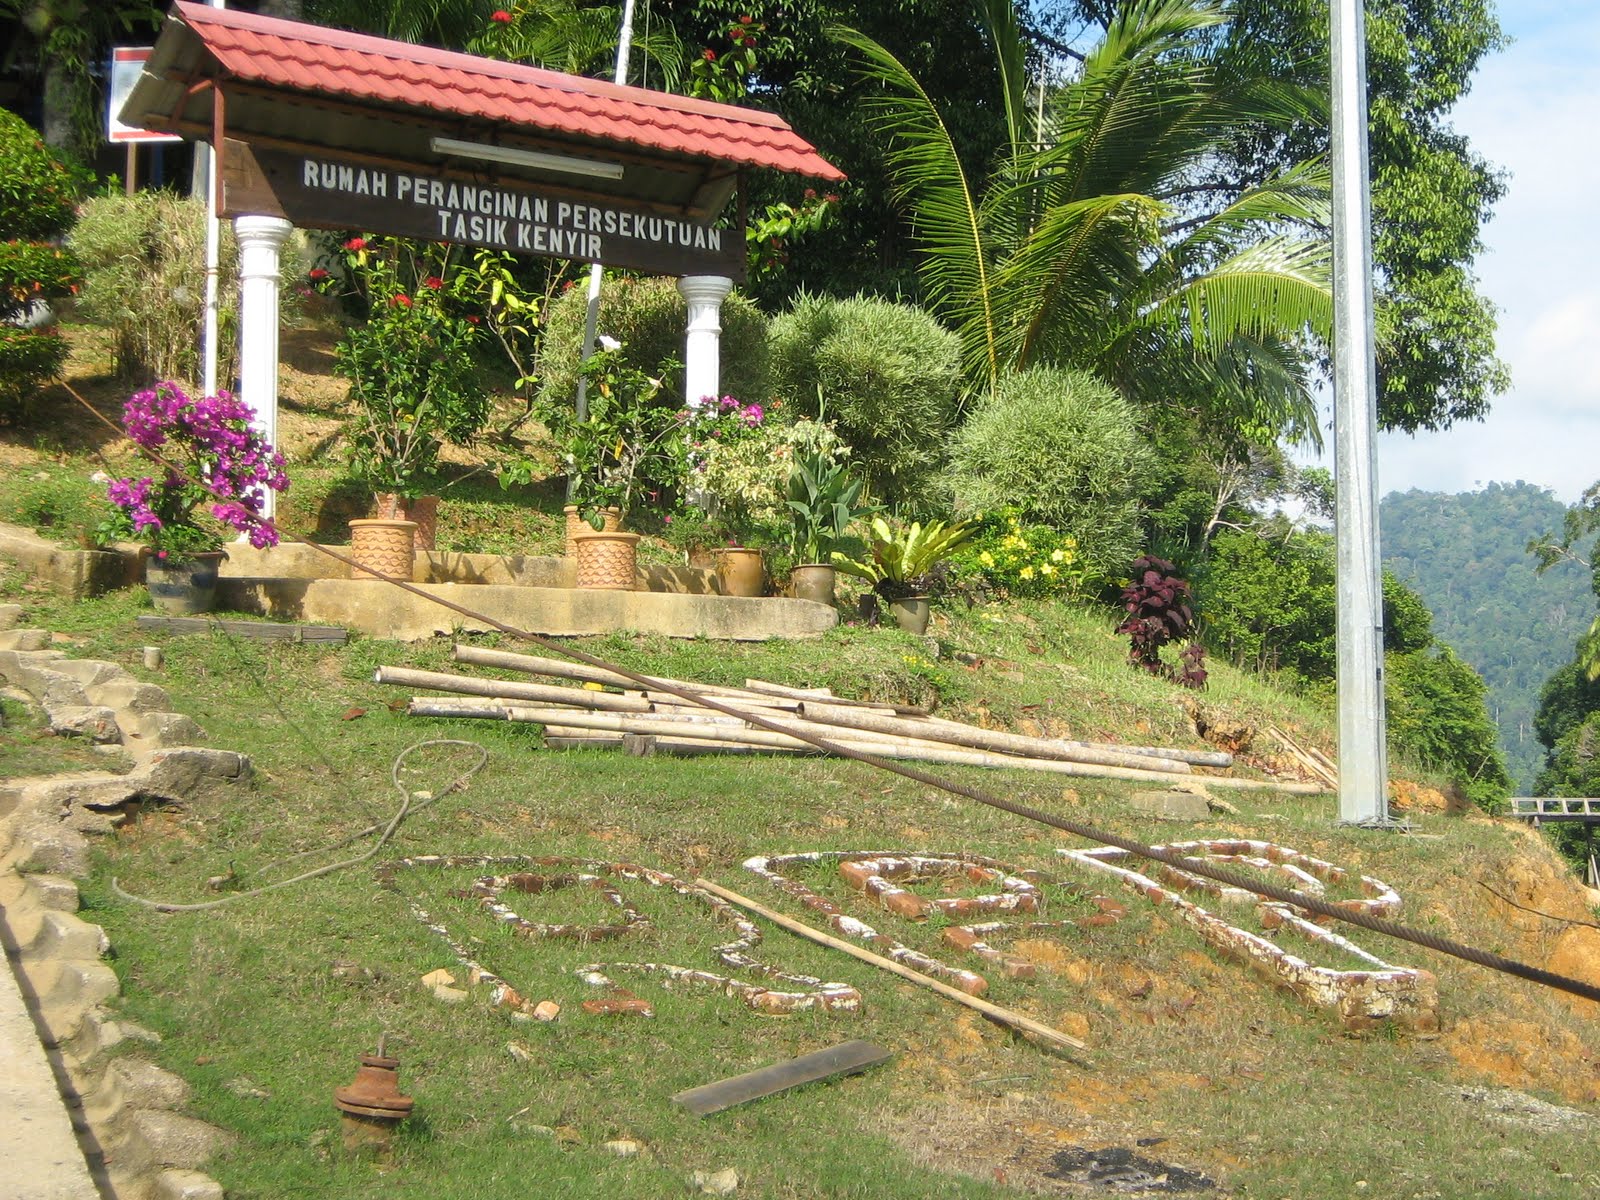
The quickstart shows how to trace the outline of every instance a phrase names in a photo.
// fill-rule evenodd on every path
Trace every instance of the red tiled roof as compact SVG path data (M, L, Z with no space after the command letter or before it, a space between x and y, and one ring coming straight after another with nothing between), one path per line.
M238 80L358 102L372 101L638 147L670 154L767 168L829 180L845 178L777 115L468 55L179 0L172 11L189 26L228 75Z

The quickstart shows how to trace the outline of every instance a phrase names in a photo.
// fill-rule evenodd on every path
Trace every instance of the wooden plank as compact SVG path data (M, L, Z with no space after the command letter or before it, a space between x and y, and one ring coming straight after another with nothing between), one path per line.
M860 1073L893 1058L892 1052L867 1041L857 1039L750 1072L676 1093L670 1098L696 1116L704 1116L803 1085L831 1078Z
M219 629L236 636L259 640L278 640L299 643L342 645L348 641L348 630L335 626L289 624L204 617L174 617L145 615L136 619L137 627L142 630L182 635L206 632Z

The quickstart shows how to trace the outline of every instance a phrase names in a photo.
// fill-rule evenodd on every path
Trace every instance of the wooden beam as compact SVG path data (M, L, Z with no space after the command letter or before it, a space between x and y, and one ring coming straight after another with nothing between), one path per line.
M892 1052L867 1041L857 1039L750 1072L676 1093L670 1098L696 1116L706 1116L799 1086L832 1078L856 1074L893 1058Z

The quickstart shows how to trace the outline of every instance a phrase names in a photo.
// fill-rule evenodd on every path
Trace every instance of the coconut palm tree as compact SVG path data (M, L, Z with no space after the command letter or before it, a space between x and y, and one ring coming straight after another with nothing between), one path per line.
M937 104L891 52L860 33L841 28L835 33L859 54L864 75L880 87L867 100L872 125L885 137L897 196L911 207L924 259L921 270L929 298L963 338L968 370L975 385L988 388L1001 373L1041 363L1090 369L1146 405L1175 402L1228 421L1242 437L1315 431L1314 406L1307 386L1315 337L1326 338L1331 325L1327 174L1320 164L1303 164L1242 193L1225 193L1204 181L1208 156L1244 123L1276 128L1324 118L1317 97L1270 81L1225 80L1212 66L1209 47L1227 12L1217 0L1144 0L1124 6L1072 81L1051 90L1028 73L1027 47L1012 0L975 0L977 19L994 48L1007 137L986 178L977 178L963 165Z

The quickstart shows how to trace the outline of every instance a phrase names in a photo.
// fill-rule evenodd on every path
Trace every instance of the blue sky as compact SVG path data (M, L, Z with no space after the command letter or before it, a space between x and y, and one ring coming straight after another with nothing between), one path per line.
M1515 42L1480 66L1470 92L1453 113L1453 125L1469 137L1476 151L1507 172L1509 190L1483 234L1487 249L1477 262L1482 289L1499 308L1499 353L1512 369L1512 388L1497 400L1487 420L1436 434L1381 436L1377 452L1380 493L1412 488L1456 492L1519 479L1550 488L1568 504L1600 477L1600 214L1595 213L1600 192L1600 7L1589 0L1502 0L1500 20Z

